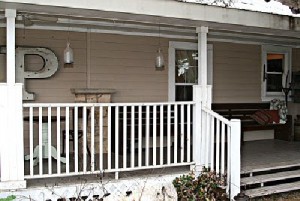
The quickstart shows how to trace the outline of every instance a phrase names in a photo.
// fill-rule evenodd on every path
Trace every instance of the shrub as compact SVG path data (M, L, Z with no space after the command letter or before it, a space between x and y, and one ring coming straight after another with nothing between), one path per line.
M196 179L193 171L187 175L183 175L178 178L177 176L173 181L173 184L177 192L178 200L187 201L205 201L209 200L222 201L229 200L225 189L221 188L225 181L225 176L220 177L214 172L210 172L204 169L200 175Z
M12 201L16 199L16 196L12 195L10 196L9 196L5 198L0 198L0 201Z

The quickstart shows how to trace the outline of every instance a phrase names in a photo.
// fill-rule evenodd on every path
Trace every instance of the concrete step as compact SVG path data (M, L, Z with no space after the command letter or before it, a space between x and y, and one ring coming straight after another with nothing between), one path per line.
M286 179L299 178L300 176L300 170L293 170L291 171L286 171L274 173L269 174L265 174L256 176L242 178L241 181L241 186L249 185L254 184L263 184L267 182L273 181L277 181Z
M287 192L291 191L298 190L300 189L300 181L296 182L294 182L282 184L277 185L273 186L270 186L262 187L254 189L247 190L246 189L245 194L249 196L250 198L263 196L273 194Z

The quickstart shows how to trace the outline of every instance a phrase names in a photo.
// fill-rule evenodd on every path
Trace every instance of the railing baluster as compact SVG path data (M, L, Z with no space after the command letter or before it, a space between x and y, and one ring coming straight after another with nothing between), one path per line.
M148 105L146 107L146 137L145 141L146 147L145 165L148 166L149 166L149 139L150 137L149 130L150 124L149 126L150 118L150 109Z
M30 147L30 156L29 154L30 158L30 174L32 177L34 173L34 169L33 166L34 168L33 157L34 150L33 145L33 107L30 107L29 110L29 131Z
M224 175L225 171L225 125L222 121L221 136L221 174Z
M104 170L103 163L103 149L104 145L103 136L103 106L100 106L99 109L99 139L100 137L99 142L99 164L100 168L99 166L100 171L103 171Z
M65 124L66 128L66 134L65 132L66 138L66 153L65 151L66 155L66 172L68 175L69 171L69 149L70 151L69 136L70 136L69 133L69 107L66 107L66 118L65 116L66 120L65 118L66 126Z
M168 165L171 164L171 108L170 104L168 104L167 109L167 163Z
M177 146L178 148L178 105L174 105L174 162L176 165L177 161L177 157L178 157L177 155L178 151Z
M73 124L74 128L73 128L74 130L74 147L75 145L74 150L74 155L75 171L77 174L78 170L78 107L76 107L78 106L74 107L74 117L73 115L74 122L74 126Z
M111 155L112 157L111 148L111 106L108 106L108 131L107 130L108 134L108 157L107 155L108 159L107 157L108 163L108 170L112 169L111 168Z
M214 140L215 142L215 126L214 121L215 123L215 119L212 115L211 117L211 135L210 133L211 141L211 153L210 158L211 164L210 168L212 172L213 171L215 170L214 164L215 164L214 156L215 144Z
M163 145L164 129L164 109L163 107L165 106L161 105L160 106L160 165L163 165Z
M155 104L153 107L153 145L152 143L153 147L153 166L156 166L156 145L157 147L156 142L156 138L157 130L156 125L157 117L156 119L157 113L157 108Z
M42 175L43 173L43 154L46 154L44 153L43 152L43 130L42 113L42 107L39 107L39 174Z
M48 174L51 175L52 173L52 157L51 153L52 147L52 141L51 137L52 139L51 130L51 107L48 107Z
M135 151L134 153L135 147L134 148L135 139L135 113L134 115L135 110L134 106L131 106L131 167L134 168L135 162Z
M216 135L216 173L219 174L220 170L220 121L221 120L217 119Z
M115 168L117 172L119 168L119 159L118 161L119 157L119 106L116 106L115 111Z
M209 144L210 140L209 136L210 132L209 134L210 125L209 127L210 121L209 122L210 118L208 117L210 117L208 113L206 113L206 132L203 134L206 136L205 140L206 138L205 149L205 167L208 168L209 163L208 158L209 160L209 153L210 155L209 151L210 151L209 147L210 143Z
M230 186L229 183L230 185L231 170L230 172L231 166L231 153L230 155L231 151L231 126L227 125L227 172L226 176L227 180L226 193L229 194L230 190Z
M60 175L61 173L61 165L60 161L61 159L60 155L61 151L61 143L60 139L61 141L60 131L61 133L60 128L60 115L61 111L60 109L62 108L58 107L57 108L57 117L56 115L57 121L57 174Z
M184 149L185 151L184 142L184 105L181 104L180 106L181 112L180 110L181 114L180 121L181 121L180 125L180 129L181 145L180 147L181 151L181 162L184 162Z
M142 106L139 106L138 109L139 109L138 112L138 166L141 167L142 165Z
M126 168L127 166L127 106L123 106L123 168Z
M201 141L201 148L202 146L201 150L202 154L201 152L201 157L202 159L200 160L203 160L205 166L206 161L205 163L206 153L207 155L206 150L206 130L207 114L206 116L207 112L206 111L202 111L202 117L201 124L202 128L200 129L202 130L201 137L202 138Z
M95 120L94 122L95 118L95 108L93 105L91 108L91 151L90 149L91 153L91 171L93 172L95 169Z
M83 172L85 173L87 170L87 158L86 154L87 150L87 108L85 105L83 108L83 118L82 116L83 120L83 148L82 146L83 152Z
M191 106L189 103L187 106L187 162L191 162L191 144L190 140L191 136Z

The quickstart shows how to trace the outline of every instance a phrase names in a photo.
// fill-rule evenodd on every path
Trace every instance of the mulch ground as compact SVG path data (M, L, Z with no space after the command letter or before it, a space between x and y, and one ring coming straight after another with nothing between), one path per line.
M261 197L257 198L249 199L252 201L291 201L289 200L294 201L300 201L300 191L293 191L295 192L281 193L268 196Z

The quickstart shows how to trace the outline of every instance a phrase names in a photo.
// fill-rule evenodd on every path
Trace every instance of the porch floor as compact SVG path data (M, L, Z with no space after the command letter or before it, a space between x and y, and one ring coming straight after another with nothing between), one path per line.
M244 142L241 149L241 173L248 173L272 169L276 167L295 166L300 166L300 141L298 142L293 141L293 142L278 140L258 140L256 141L252 141ZM114 179L114 173L105 173L105 175L98 175L70 176L66 177L54 178L32 179L27 180L28 187L44 186L64 184L69 183L73 183L82 182L83 180L91 182L96 181L109 179L108 180ZM155 169L134 171L130 172L120 172L119 178L127 178L129 177L134 178L145 177L147 175L153 175L176 174L188 173L190 168L189 166L184 166L182 167L175 167ZM43 160L44 168L47 169L47 161ZM25 172L29 172L28 167L25 168ZM55 160L53 160L54 168L56 167ZM65 165L62 165L63 170Z
M257 171L261 171L271 169L275 167L296 166L300 165L300 142L292 141L293 142L288 141L276 140L258 140L256 141L252 141L244 142L241 149L241 173L249 173Z

